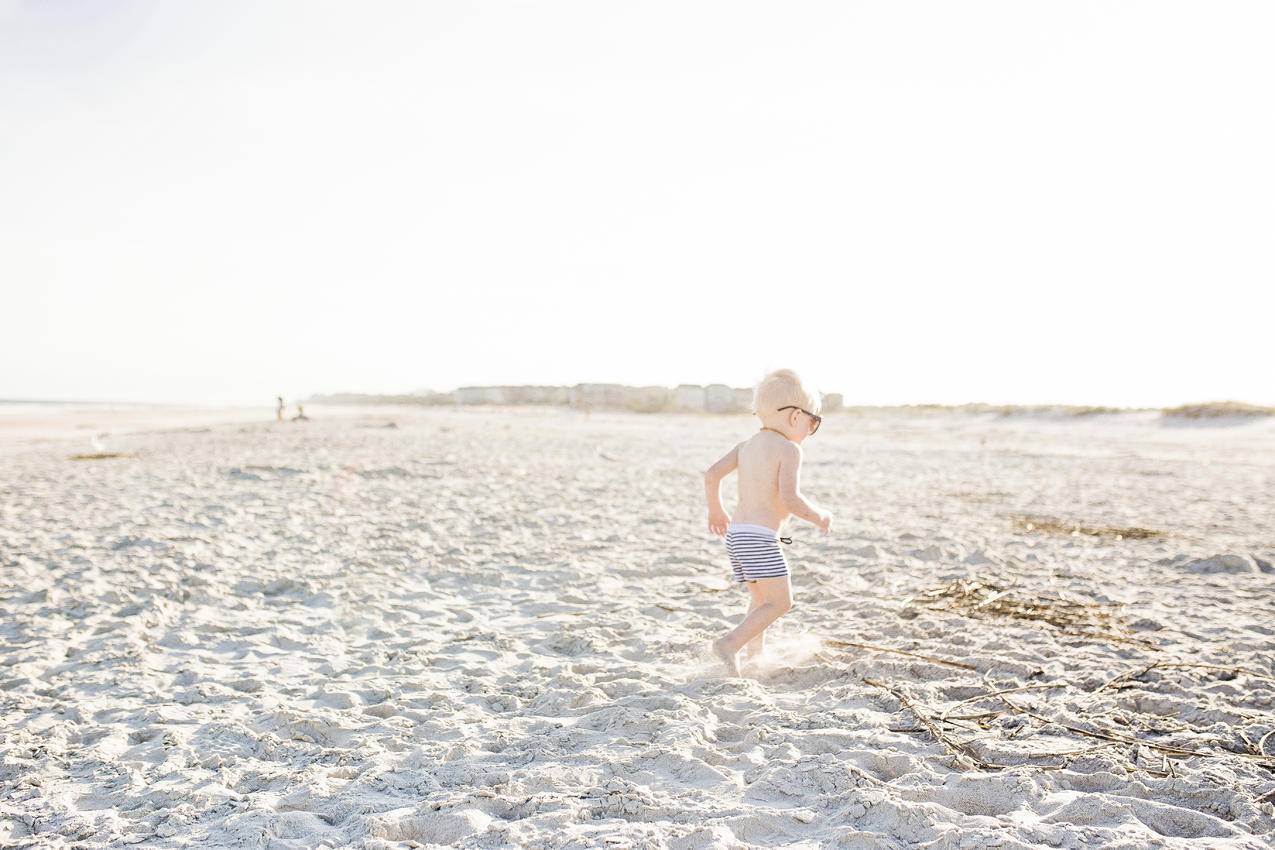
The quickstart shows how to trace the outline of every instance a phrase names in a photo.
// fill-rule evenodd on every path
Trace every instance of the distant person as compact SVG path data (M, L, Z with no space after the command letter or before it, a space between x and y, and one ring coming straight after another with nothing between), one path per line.
M280 394L277 398L276 416L278 422L282 422L284 418L285 406L283 397Z
M292 418L292 421L308 421L309 417L305 415L303 405L299 403L297 404L298 414Z
M724 537L734 581L746 585L752 598L745 617L735 629L711 643L713 651L734 677L740 675L739 658L742 649L746 658L754 658L764 651L765 628L791 609L792 600L789 568L781 547L780 530L791 515L809 522L828 534L833 516L804 497L799 486L803 455L801 443L818 430L820 401L792 370L782 369L767 374L754 390L753 412L763 423L759 432L739 443L708 469L705 476L709 531ZM733 516L726 513L721 498L721 481L738 468L738 503Z

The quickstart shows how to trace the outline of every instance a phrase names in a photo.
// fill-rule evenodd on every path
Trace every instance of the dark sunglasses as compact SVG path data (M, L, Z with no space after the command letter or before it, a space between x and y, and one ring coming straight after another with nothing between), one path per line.
M812 435L817 432L822 421L822 417L805 410L797 406L790 405L777 409L781 412L785 410L792 409L798 410L811 418L814 424L814 426L809 433Z

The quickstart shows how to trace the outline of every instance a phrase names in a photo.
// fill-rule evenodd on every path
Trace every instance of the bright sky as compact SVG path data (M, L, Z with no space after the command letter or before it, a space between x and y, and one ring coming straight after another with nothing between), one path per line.
M1275 109L1275 5L1268 2L767 2L180 2L0 1L0 398L253 402L331 391L400 392L478 383L751 383L767 368L790 364L851 402L1055 402L1154 405L1227 398L1275 404Z

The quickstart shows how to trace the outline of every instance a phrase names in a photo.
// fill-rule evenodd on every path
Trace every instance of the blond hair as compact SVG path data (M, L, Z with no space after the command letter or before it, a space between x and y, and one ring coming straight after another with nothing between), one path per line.
M770 418L782 407L792 405L802 408L813 414L819 414L821 405L820 395L806 386L796 372L790 369L779 369L766 374L754 389L753 412L764 419Z

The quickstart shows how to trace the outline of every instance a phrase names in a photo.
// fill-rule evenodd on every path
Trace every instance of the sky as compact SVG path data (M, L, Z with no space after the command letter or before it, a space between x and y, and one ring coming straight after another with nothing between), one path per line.
M339 391L394 393L488 384L753 384L766 370L787 365L851 403L1061 403L1154 406L1228 398L1275 405L1275 113L1273 109L1275 5L1265 2L694 2L275 2L159 3L140 0L0 0L0 398L245 403Z

